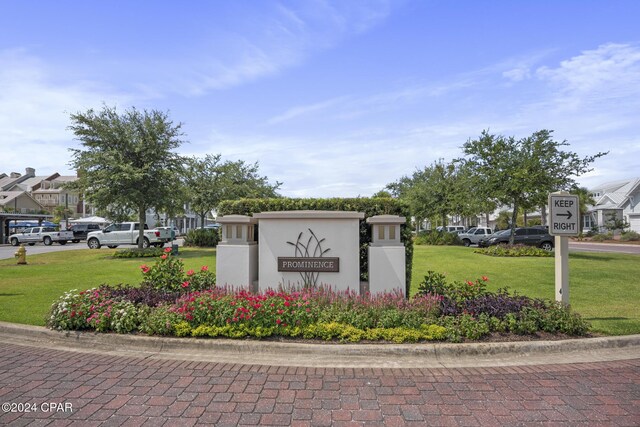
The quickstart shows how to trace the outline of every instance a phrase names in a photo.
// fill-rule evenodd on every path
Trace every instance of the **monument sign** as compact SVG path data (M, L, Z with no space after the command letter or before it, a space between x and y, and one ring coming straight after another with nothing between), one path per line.
M278 287L298 287L329 286L338 291L350 290L364 292L390 292L397 289L405 290L406 278L406 254L404 245L400 239L402 226L405 222L405 218L393 215L380 215L367 218L367 222L372 228L373 238L368 251L368 270L369 282L360 282L360 223L364 218L364 213L351 211L320 211L302 210L256 213L252 217L241 215L228 215L216 219L222 225L222 240L217 247L217 283L222 286L246 287L255 292Z

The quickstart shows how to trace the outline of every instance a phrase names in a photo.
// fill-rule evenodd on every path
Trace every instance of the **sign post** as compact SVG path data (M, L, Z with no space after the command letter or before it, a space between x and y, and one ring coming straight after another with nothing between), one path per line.
M555 236L555 299L565 305L569 305L569 278L568 255L568 236L575 236L579 235L579 197L565 192L549 193L549 230L550 234Z

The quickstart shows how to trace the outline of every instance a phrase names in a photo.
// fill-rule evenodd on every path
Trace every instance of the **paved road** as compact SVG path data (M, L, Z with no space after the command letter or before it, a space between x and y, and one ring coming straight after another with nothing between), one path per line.
M640 245L628 244L593 243L591 242L570 242L569 247L570 251L581 252L608 252L632 254L636 254L640 255Z
M77 243L68 243L65 245L60 245L55 243L50 246L46 246L40 243L38 243L33 246L24 245L27 251L27 256L31 255L54 252L84 249L88 249L87 243L84 241ZM6 259L13 258L17 248L9 245L0 245L0 259ZM134 245L123 245L118 248L132 248L137 247ZM178 245L182 245L182 239L177 239L176 242ZM101 250L108 248L104 245Z
M456 425L480 426L491 425L583 425L640 426L640 359L594 363L518 367L414 369L318 368L210 363L90 354L5 343L0 348L0 401L17 411L0 413L0 425L79 425L147 425L160 426L208 424L223 426L248 425L296 425L300 426L383 425L393 426Z
M577 242L569 242L570 251L575 252L585 251L590 252L609 252L633 254L640 254L640 245L609 244L605 243ZM63 246L56 244L49 246L45 246L41 244L37 244L33 246L26 246L28 256L29 255L60 251L84 249L88 249L85 241L76 244L70 243ZM16 248L9 245L0 245L0 259L6 259L13 258ZM175 241L182 246L182 238ZM136 246L130 245L123 245L122 248Z

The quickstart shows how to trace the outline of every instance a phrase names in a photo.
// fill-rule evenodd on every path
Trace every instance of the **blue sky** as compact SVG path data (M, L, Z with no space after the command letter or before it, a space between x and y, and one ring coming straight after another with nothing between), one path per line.
M222 154L224 159L260 162L261 173L284 183L280 193L292 197L369 196L396 179L441 158L447 161L460 156L462 144L487 129L494 133L524 137L539 129L553 129L556 140L567 140L570 149L583 156L610 149L610 154L594 163L595 170L579 178L580 183L590 187L603 182L640 176L640 1L543 1L363 1L347 0L325 1L65 1L0 0L0 172L22 171L33 166L39 176L57 172L70 175L68 148L79 146L68 129L70 113L108 105L166 110L174 121L184 123L185 143L179 151L185 155Z

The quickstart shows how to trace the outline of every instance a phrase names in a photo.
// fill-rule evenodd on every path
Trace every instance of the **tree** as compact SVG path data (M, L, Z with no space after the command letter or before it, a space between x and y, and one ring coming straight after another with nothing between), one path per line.
M377 192L372 195L372 198L392 198L393 196L391 192L383 189Z
M429 219L439 220L442 224L446 226L448 216L462 211L462 200L464 190L457 165L453 163L445 163L441 159L431 165L415 172L411 177L403 177L395 183L388 184L386 188L394 195L407 201L413 214L418 220Z
M53 221L55 223L59 223L64 220L65 222L72 214L73 216L73 212L70 208L63 206L59 205L61 206L56 206L53 210L53 216L54 214Z
M73 158L70 164L80 172L77 180L68 186L81 193L98 209L107 212L118 212L122 215L132 211L137 213L140 226L138 246L142 248L146 211L151 208L167 206L171 203L172 193L182 171L183 159L173 151L181 145L181 124L174 125L167 114L156 110L148 111L140 111L134 108L119 114L114 107L103 106L102 110L96 112L92 109L71 115L71 124L69 128L82 144L83 149L70 149Z
M188 190L188 198L191 209L201 217L201 227L204 227L206 215L217 207L220 201L241 198L252 198L277 197L276 190L280 187L281 183L270 184L266 176L260 176L258 172L259 166L257 162L253 164L247 164L243 161L227 161L221 164L221 155L207 155L201 159L195 157L187 159L185 171L185 183Z
M517 140L513 137L489 134L485 129L477 140L468 140L463 147L466 158L462 159L473 170L477 177L485 181L488 195L498 202L512 207L511 232L510 243L514 243L514 233L519 209L530 210L545 203L550 192L570 189L575 183L573 178L590 171L589 165L598 158L608 153L601 153L583 158L570 151L562 151L561 147L570 145L565 141L559 142L552 139L552 131L542 130L535 132L530 136Z
M590 192L587 188L574 185L570 192L572 194L578 196L579 204L579 211L580 215L579 222L579 230L583 231L584 227L584 217L588 212L588 205L595 205L596 202Z

